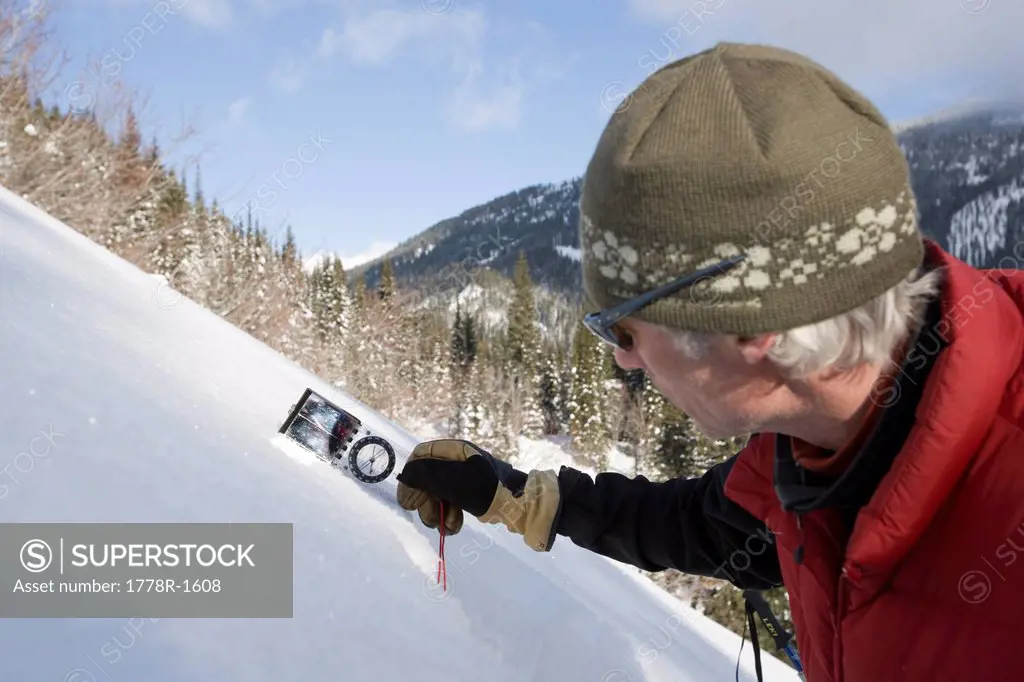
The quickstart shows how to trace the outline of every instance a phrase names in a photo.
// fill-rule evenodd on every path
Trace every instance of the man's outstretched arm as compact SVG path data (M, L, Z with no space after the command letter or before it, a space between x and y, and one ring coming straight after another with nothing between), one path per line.
M782 583L774 537L764 524L725 496L725 481L734 462L734 458L711 469L701 477L654 483L643 477L632 478L616 473L600 473L594 478L566 466L558 472L559 506L555 531L582 548L652 572L672 568L686 573L728 580L739 588L768 589Z

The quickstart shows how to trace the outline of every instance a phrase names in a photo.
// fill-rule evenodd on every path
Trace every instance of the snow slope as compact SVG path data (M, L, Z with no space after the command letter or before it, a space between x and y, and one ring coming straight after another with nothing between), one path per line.
M155 280L4 190L0 194L0 496L2 522L105 521L290 522L294 524L294 619L208 619L77 619L0 620L0 682L174 682L198 680L217 682L522 681L732 680L740 638L691 611L633 572L560 539L550 554L537 554L503 529L468 520L464 532L447 540L449 592L434 588L438 537L394 504L394 478L372 487L275 442L277 427L306 385L333 398L407 453L419 440L207 311L179 297ZM795 680L791 670L766 654L766 680ZM54 444L42 456L24 455L34 437L49 432ZM743 647L744 679L754 679L750 642Z

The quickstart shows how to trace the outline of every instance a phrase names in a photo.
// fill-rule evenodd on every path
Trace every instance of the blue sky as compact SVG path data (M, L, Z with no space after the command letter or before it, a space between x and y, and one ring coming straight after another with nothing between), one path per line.
M251 203L274 235L290 223L305 256L322 249L340 253L350 265L467 208L526 185L563 180L581 174L613 106L657 66L723 40L770 42L803 51L835 70L874 100L892 121L923 115L972 97L1015 96L1024 49L1013 27L1024 25L1024 3L999 0L864 0L857 3L832 0L516 0L481 2L462 0L65 0L52 19L56 34L71 60L55 86L53 99L69 105L109 110L118 81L144 99L140 114L145 136L158 138L170 163L181 169L198 155L204 192L232 213ZM187 143L172 144L187 125L195 129Z

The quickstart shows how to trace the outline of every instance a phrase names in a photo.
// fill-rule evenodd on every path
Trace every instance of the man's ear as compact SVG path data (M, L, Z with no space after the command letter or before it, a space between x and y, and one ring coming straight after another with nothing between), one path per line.
M764 360L770 350L776 342L777 335L773 333L768 333L751 336L742 336L736 337L736 347L744 361L752 365Z

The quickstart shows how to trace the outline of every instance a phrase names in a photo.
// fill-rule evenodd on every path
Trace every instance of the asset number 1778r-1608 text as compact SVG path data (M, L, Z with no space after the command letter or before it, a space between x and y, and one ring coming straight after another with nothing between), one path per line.
M166 578L164 579L134 579L127 581L127 592L134 593L150 592L187 593L199 592L208 593L216 593L221 591L221 579L207 579L179 580Z

